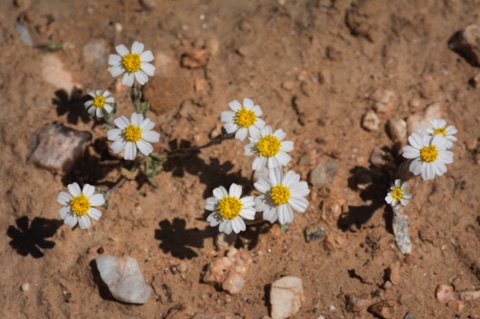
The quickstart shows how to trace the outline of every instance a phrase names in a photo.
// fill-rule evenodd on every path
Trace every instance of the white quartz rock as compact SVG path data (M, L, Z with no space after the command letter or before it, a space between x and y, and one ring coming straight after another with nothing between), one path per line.
M137 261L131 257L127 257L119 258L102 254L95 259L101 278L105 282L114 298L120 301L128 303L143 304L147 302L152 292L152 288L145 281L143 274L140 269Z

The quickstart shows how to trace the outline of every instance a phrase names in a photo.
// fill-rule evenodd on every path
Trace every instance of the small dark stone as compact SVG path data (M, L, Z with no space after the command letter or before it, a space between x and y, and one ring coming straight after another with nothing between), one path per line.
M307 227L304 232L306 241L309 242L316 240L323 239L326 237L326 233L324 228L322 226L318 225L312 225L308 227Z
M104 252L104 248L103 247L99 247L97 250L98 255L99 254L103 254Z
M171 266L170 267L170 271L173 272L171 273L175 275L179 273L179 270L177 266L173 265Z

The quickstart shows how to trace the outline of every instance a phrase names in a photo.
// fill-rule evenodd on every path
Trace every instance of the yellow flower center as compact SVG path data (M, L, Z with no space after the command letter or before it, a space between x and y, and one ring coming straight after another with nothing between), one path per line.
M289 188L283 185L275 185L270 191L270 195L275 204L280 205L287 203L290 197L290 192Z
M91 206L91 204L89 200L84 194L80 194L80 195L73 197L70 199L70 203L71 211L75 214L79 216L82 216L86 214Z
M131 142L136 142L140 139L142 135L142 131L140 127L132 124L130 124L124 129L123 133L126 141Z
M104 97L100 95L101 96L97 96L93 99L93 103L94 107L98 108L102 108L105 104L105 99Z
M122 61L122 65L125 70L130 73L134 73L138 71L141 67L141 64L140 55L136 53L128 53L123 56Z
M434 135L441 134L445 137L447 133L446 134L446 129L445 127L441 127L441 128L436 129L433 131Z
M267 157L271 157L276 155L279 153L281 145L281 141L276 137L272 135L268 135L266 136L261 138L256 145L259 152L262 156Z
M237 217L240 213L243 206L242 202L236 197L228 195L228 196L223 197L218 203L218 210L220 215L225 219L233 219Z
M429 145L431 146L426 146L421 149L420 152L420 158L425 162L429 163L434 161L437 160L438 156L438 152L435 145Z
M403 198L403 193L401 187L396 187L392 190L392 194L391 195L393 199L394 197L394 199L399 201L400 200Z
M256 119L256 115L254 111L250 110L245 109L247 108L242 107L241 109L237 111L235 117L235 121L237 125L243 128L247 128L251 126L255 123Z

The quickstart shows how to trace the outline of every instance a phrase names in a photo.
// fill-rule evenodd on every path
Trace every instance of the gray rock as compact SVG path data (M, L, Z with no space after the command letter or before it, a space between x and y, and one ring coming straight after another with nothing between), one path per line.
M48 83L58 89L63 89L68 92L72 92L75 87L81 87L74 79L71 73L66 70L64 64L60 59L58 55L50 54L42 55L42 59L40 63L40 70L42 78Z
M460 31L453 35L449 42L449 48L454 51L461 55L467 62L475 66L480 66L480 26L473 24L468 26L464 29Z
M407 215L403 211L403 210L399 204L393 208L394 213L393 222L393 229L397 245L402 254L410 254L412 250L412 246L409 233L408 226L408 219Z
M332 182L338 170L338 166L334 161L330 161L321 164L315 168L310 172L309 178L310 182L314 187L321 188L326 186Z
M94 64L98 66L104 65L106 63L107 51L107 43L105 39L101 38L94 38L89 41L83 48L83 56L85 63L90 64Z
M348 295L347 296L347 311L352 312L359 312L364 310L368 308L374 301L371 296L370 294L365 294L357 296L356 294L350 294Z
M374 166L379 168L383 167L386 163L385 159L384 158L384 153L379 147L375 147L372 151L370 155L370 163Z
M305 238L307 242L324 239L326 235L325 229L322 226L318 225L313 225L306 227L304 232L305 234Z
M453 299L453 293L454 291L453 286L445 284L441 284L437 286L435 294L437 299L438 300L442 303L446 304L449 301Z
M28 143L27 162L32 163L39 167L55 172L67 173L71 169L73 165L82 155L88 142L92 137L90 133L79 131L66 127L61 124L49 124L34 132Z
M407 122L402 119L398 119L392 118L388 120L387 124L387 128L389 136L393 142L400 142L402 143L406 141L407 137Z
M300 278L291 276L286 276L272 283L270 292L271 314L272 319L283 319L291 316L298 312L302 305L305 298L304 296L302 280Z
M137 261L131 257L118 258L113 256L104 255L96 257L95 259L101 278L108 287L114 298L122 302L138 304L143 304L147 302L151 295L152 289L145 281L143 274L140 269Z
M474 300L480 298L480 290L478 291L469 291L461 292L460 295L460 299L466 301Z
M362 127L367 130L370 131L377 131L379 128L379 120L377 116L373 110L369 110L363 115L362 120Z

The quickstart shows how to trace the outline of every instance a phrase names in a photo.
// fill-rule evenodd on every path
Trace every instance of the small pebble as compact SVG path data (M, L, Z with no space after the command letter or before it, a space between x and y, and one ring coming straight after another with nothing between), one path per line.
M369 307L368 310L372 313L380 317L381 318L387 319L394 318L395 310L395 305L396 305L394 300L384 300Z
M363 310L368 308L373 302L373 300L369 294L362 295L358 296L355 294L349 294L347 297L347 311L352 312L359 312Z
M373 110L369 110L363 115L362 120L362 127L367 130L370 131L377 131L379 128L379 120L377 116Z
M463 301L461 300L451 300L447 302L447 306L452 309L453 309L458 312L462 312L465 307L465 305Z
M449 41L449 48L456 52L460 55L469 63L474 66L480 66L480 26L473 24L471 24L461 31L460 31L453 35Z
M171 266L170 267L170 271L173 272L171 273L175 275L179 273L179 270L177 266L173 265Z
M103 247L99 247L97 250L98 255L99 254L103 254L104 252L104 248Z
M326 235L325 229L322 226L318 225L312 225L305 228L304 234L305 232L305 236L306 242L310 242L315 240L324 239Z
M406 141L407 135L407 124L405 120L392 118L388 120L387 124L387 128L389 136L393 142L402 142Z
M463 301L468 301L480 298L480 290L478 291L469 291L461 292L460 295L460 299L465 300Z
M25 292L29 291L30 289L30 284L28 283L23 283L21 286L21 290Z
M186 272L188 268L188 264L185 262L181 262L178 267L178 268L181 273L185 273Z
M437 286L436 291L436 297L440 302L445 304L449 301L453 299L453 287L450 285L445 284L441 284Z
M208 52L205 50L195 49L190 51L183 54L182 53L181 60L181 66L185 68L194 69L203 67L207 64L209 57Z

